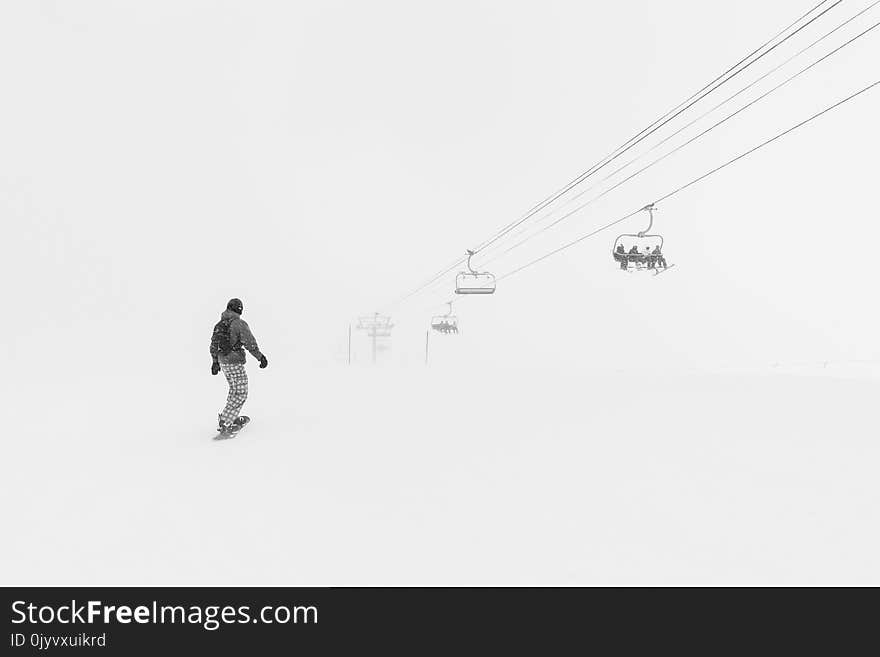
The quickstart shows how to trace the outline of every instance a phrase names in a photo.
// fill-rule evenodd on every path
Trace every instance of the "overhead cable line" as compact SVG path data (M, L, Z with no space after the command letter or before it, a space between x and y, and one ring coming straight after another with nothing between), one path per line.
M508 224L493 236L476 247L475 251L479 252L496 239L497 235L514 227L551 203L594 172L596 168L610 158L617 157L616 152L631 147L631 143L635 140L706 90L770 44L795 25L825 4L829 0L823 0L747 55L685 100L636 134L572 181L541 202L532 207L524 217ZM840 0L820 14L817 18L840 3Z
M766 140L763 142L660 197L652 203L645 206L598 228L519 267L499 277L498 281L504 280L537 264L549 258L634 216L646 208L660 203L704 180L714 174L770 144L831 111L880 85L880 79L869 85Z
M802 69L785 80L722 119L655 160L616 183L596 196L574 208L540 230L509 247L486 262L492 262L552 228L561 222L600 199L635 177L646 171L746 110L835 54L855 41L880 26L880 22L878 22Z
M564 208L585 194L595 189L612 178L617 174L652 152L682 132L757 84L796 58L820 43L851 22L879 4L880 0L875 0L872 4L848 19L755 80L663 139L646 151L611 172L595 184L577 193L560 206L550 210L535 223L540 223L549 218L556 212ZM589 202L578 207L574 212L599 199L625 182L631 179L681 148L679 148L647 166L595 197ZM525 239L520 241L484 263L485 264L493 262L503 255L509 252L558 223L560 219ZM839 48L788 79L786 83L799 75L840 49ZM714 125L708 130L701 133L698 137L705 134L739 112L735 112L722 121ZM512 237L517 237L523 234L529 228L524 228ZM876 25L855 37L861 37ZM681 146L692 143L693 138ZM565 215L563 219L571 216L572 212ZM853 39L842 45L847 46ZM771 92L780 87L776 86Z
M547 198L531 208L523 217L507 225L492 237L486 240L472 251L478 253L555 201L584 180L626 152L721 86L794 36L842 2L838 0L790 34L750 61L752 57L759 53L796 25L827 3L830 0L823 0L809 10L760 46L751 52L688 98L632 137L572 181ZM461 257L452 264L434 275L430 279L396 301L390 307L398 305L427 288L465 262L466 258Z
M459 267L467 261L467 256L465 256L460 258L449 266L433 276L429 280L391 304L387 308L389 309L397 306L430 286L445 276Z
M659 130L717 89L744 71L809 26L844 0L838 0L831 5L763 52L752 59L736 70L734 69L772 42L791 27L804 18L802 17L738 63L688 99L671 110L594 165L589 169L516 222L511 224L473 250L478 253L500 239L566 193ZM824 3L824 2L805 14L806 16Z

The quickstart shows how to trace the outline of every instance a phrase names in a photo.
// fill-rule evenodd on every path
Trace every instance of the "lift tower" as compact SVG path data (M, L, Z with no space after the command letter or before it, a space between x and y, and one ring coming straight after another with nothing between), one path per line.
M380 338L390 337L393 326L390 316L383 316L377 312L372 315L358 317L357 329L365 331L371 339L372 364L375 364L377 351L377 339Z

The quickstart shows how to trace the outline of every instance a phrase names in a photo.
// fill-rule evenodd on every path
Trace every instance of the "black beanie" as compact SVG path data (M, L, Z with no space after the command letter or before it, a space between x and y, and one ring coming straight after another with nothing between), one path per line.
M227 304L227 310L230 310L240 315L243 311L243 304L241 300L236 298L232 298Z

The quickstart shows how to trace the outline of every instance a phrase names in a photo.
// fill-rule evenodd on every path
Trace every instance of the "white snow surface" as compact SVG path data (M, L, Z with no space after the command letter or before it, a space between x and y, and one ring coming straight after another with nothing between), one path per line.
M878 29L714 129L707 129L875 23L879 5L799 56L795 54L870 4L845 2L760 60L587 182L480 252L472 265L498 277L495 295L454 296L455 268L421 291L420 285L595 164L808 9L804 0L747 1L728 12L702 0L627 3L338 1L0 2L0 180L3 434L0 462L0 584L378 584L880 584L878 410L877 189L878 87L689 187L683 186L877 80ZM250 367L252 423L234 441L212 442L226 381L210 375L210 331L230 297L238 297L270 367ZM615 237L647 228L645 214L596 230L660 198L654 225L673 270L661 276L623 274L611 257ZM393 337L382 344L376 369L364 330L348 335L357 317L379 311L393 318ZM426 330L452 297L460 335L431 336L425 368ZM618 187L616 182L700 133L701 138ZM671 134L739 90L744 92L665 143Z
M4 533L0 548L0 580L3 584L170 585L787 585L880 585L877 464L880 450L874 417L880 384L870 367L856 371L819 365L806 372L769 368L765 371L600 373L488 368L469 372L467 379L449 368L334 367L290 372L279 367L260 370L250 363L251 397L244 410L254 421L235 440L214 443L212 420L225 395L225 381L199 369L168 382L147 365L139 372L88 371L65 374L22 389L21 409L7 426L0 478Z

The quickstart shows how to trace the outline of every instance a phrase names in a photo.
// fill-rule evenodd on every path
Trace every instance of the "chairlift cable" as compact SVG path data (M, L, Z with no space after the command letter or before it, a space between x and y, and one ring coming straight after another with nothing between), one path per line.
M461 265L466 262L467 258L463 257L457 260L453 263L436 274L426 282L389 305L387 308L390 309L398 306L442 278L447 274L453 271Z
M612 152L574 180L550 197L520 219L508 225L493 237L485 241L474 250L478 253L497 241L569 191L662 128L714 91L744 71L803 30L839 4L844 0L838 0L778 42L737 70L730 69L721 76L685 101L674 108ZM778 33L774 38L739 62L734 68L765 47L779 36ZM788 26L781 34L792 26ZM806 14L812 13L815 8ZM792 25L800 21L802 17Z
M651 205L656 205L668 199L766 146L874 88L880 84L880 79L805 119L705 173L655 200ZM636 215L649 206L645 206L636 210L551 251L499 277L499 281L506 279L599 233Z
M491 238L483 242L473 250L478 253L566 193L572 188L623 154L671 121L719 87L768 54L807 27L843 1L838 0L832 4L780 41L762 53L760 52L766 48L789 30L826 4L829 0L823 0L809 10L691 96L632 137L585 172L543 201L534 206L521 218L503 228ZM465 261L465 257L459 259L433 276L427 281L388 306L392 309L433 284L454 270ZM749 59L760 53L755 59Z
M596 201L602 198L619 187L687 146L770 95L860 38L880 26L879 21L857 35L789 77L763 94L759 96L714 124L615 184L589 200L579 205L543 228L506 249L489 260L486 264L494 261L519 247L535 237L549 230L555 226ZM880 3L879 0L873 4Z
M535 223L539 223L552 216L555 211L560 210L613 177L629 166L641 159L713 112L765 79L770 75L829 37L842 28L880 3L880 0L875 0L872 4L865 8L790 57L780 64L663 139L643 153L625 163L588 188L577 193L557 208L550 210ZM728 120L740 112L813 67L877 26L877 24L868 29L789 78L781 85L775 87L751 103L740 109L662 157L611 187L584 204L537 232L499 253L483 264L489 264L555 225L572 214L594 202L659 162ZM528 228L524 228L515 237L523 234Z
M829 112L872 89L880 84L879 79L858 91L852 94L778 134L730 160L657 199L653 204L658 204L664 201L732 164L781 138Z
M685 105L764 48L827 2L829 0L823 0L747 55L681 103L643 129L586 171L569 183L555 192L551 195L531 208L524 217L508 224L498 232L500 233L514 227L551 203L588 176L592 174L594 169L619 150L631 147L630 142L638 138L678 109ZM481 251L496 239L497 235L480 244L475 250ZM838 2L824 11L827 11L840 3Z
M599 182L605 182L623 169L661 146L682 132L765 79L798 57L823 41L880 3L880 0L876 0L871 4L863 9L785 60L744 87L670 135L664 138L643 154L623 165L605 177ZM872 29L875 25L844 44L797 74L797 76L839 50ZM572 198L577 198L590 190L586 190Z

